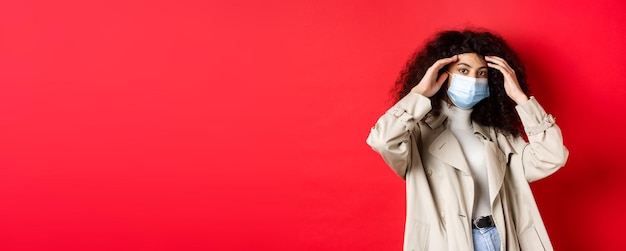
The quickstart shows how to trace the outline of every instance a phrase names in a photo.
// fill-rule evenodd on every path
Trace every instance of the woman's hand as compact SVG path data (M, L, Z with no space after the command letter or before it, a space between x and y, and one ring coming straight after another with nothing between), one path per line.
M505 60L499 57L495 56L485 56L485 60L487 61L487 66L498 70L503 74L504 78L504 87L507 95L512 99L519 105L524 103L528 101L528 97L524 93L521 88L516 77L515 72L508 64Z
M441 87L443 83L447 78L449 74L448 73L444 73L438 77L437 75L440 69L449 64L458 60L458 56L456 55L451 57L437 60L432 66L428 68L424 76L416 86L412 88L411 92L420 94L427 97L431 97L436 94Z

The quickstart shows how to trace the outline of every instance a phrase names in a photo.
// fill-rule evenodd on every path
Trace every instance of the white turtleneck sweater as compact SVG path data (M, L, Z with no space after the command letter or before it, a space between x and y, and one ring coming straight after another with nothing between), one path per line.
M471 170L471 174L474 181L475 192L474 201L473 218L484 216L491 215L491 211L489 199L488 177L485 160L485 150L482 142L474 132L470 115L473 109L462 109L444 102L442 106L442 113L448 117L447 128L451 130L459 142L466 160Z

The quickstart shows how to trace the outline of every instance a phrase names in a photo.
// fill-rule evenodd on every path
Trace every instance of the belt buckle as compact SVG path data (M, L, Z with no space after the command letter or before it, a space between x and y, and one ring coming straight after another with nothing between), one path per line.
M480 216L480 217L473 219L472 225L473 224L477 229L481 230L488 227L490 226L484 227L483 227L480 225L478 225L482 222L481 221L485 220L489 217L487 216Z

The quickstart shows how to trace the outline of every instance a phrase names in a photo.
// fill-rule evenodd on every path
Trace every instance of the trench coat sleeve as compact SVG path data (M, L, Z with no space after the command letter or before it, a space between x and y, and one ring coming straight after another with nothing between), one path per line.
M432 109L430 99L422 95L414 93L409 93L381 116L371 130L366 142L377 152L382 156L385 161L394 172L404 179L408 169L411 165L411 161L421 161L418 154L411 156L412 145L416 143L416 138L420 137L420 132L418 123Z
M562 134L560 128L555 124L555 120L551 115L547 114L534 97L531 97L528 102L521 105L517 105L516 108L521 120L528 139L528 143L524 143L521 152L521 159L524 170L525 177L528 182L532 182L547 177L562 167L565 163L568 157L569 153L567 149L563 144Z

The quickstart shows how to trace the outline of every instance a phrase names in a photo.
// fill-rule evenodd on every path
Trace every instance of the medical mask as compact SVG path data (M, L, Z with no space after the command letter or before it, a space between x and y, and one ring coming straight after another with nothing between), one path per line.
M450 86L447 91L447 93L452 102L458 107L464 109L470 109L479 102L489 96L488 78L475 78L461 75L457 74L451 74Z

